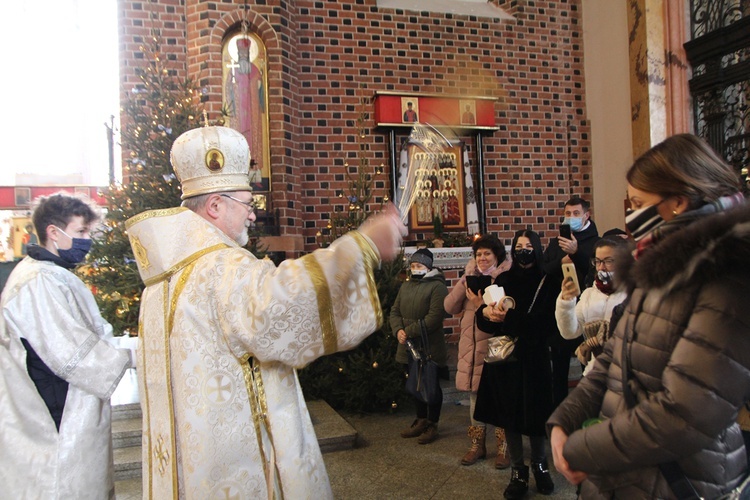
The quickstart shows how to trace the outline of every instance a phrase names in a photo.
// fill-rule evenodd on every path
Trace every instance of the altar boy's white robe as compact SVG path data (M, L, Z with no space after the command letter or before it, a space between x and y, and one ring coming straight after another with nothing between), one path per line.
M12 272L2 293L2 318L0 322L0 498L27 499L85 499L100 500L114 497L110 409L109 399L130 363L130 355L124 350L119 350L108 343L112 336L112 328L101 316L92 293L80 279L69 271L50 262L26 257ZM27 371L25 349L20 338L25 338L52 372L69 383L59 433L49 411Z
M142 296L138 364L144 420L143 445L143 498L207 499L212 498L258 499L271 498L324 499L332 496L324 464L295 370L323 355L353 348L383 323L372 270L380 258L370 240L355 231L324 248L297 260L287 260L277 268L269 259L259 260L203 218L185 208L145 212L127 221L127 228L142 277L147 286Z

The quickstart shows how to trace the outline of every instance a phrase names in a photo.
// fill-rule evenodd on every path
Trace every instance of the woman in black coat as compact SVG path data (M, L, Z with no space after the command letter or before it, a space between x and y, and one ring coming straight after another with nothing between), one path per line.
M478 389L475 418L505 429L512 467L511 480L504 493L506 499L522 498L528 490L529 468L524 463L522 435L529 436L531 444L531 464L537 489L542 494L551 494L554 487L548 468L545 449L546 439L545 422L553 410L552 380L548 342L549 336L557 333L554 311L558 285L543 278L542 266L542 247L538 234L530 230L520 230L515 233L512 243L513 263L510 269L496 278L495 284L504 288L505 294L515 300L515 308L506 310L501 306L481 306L477 312L477 325L481 330L498 335L508 335L517 339L513 355L515 360L499 364L485 364Z

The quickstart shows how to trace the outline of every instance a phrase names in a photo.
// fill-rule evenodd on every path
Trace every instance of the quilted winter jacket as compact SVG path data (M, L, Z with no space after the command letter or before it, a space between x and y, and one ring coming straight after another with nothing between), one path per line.
M411 339L417 347L421 347L421 330L418 320L423 319L426 325L429 345L432 358L439 366L446 366L447 360L447 350L443 328L443 322L446 315L443 305L444 300L448 292L443 273L438 268L433 268L420 280L408 280L402 284L390 312L389 321L394 335L401 329L405 330L407 337ZM398 363L407 364L409 359L406 346L402 344L398 344L395 358Z
M569 435L563 453L571 468L589 473L582 487L582 498L675 498L657 464L676 460L701 497L716 498L739 484L747 466L742 436L736 421L738 411L750 397L750 206L733 211L709 216L670 235L643 255L629 271L617 271L629 280L630 301L602 355L597 358L593 369L548 420L548 430L559 424ZM629 385L638 402L634 408L628 410L622 391L622 339L628 339L627 347L630 371ZM605 421L581 430L582 422L597 415Z
M456 379L456 386L457 390L476 392L479 385L485 356L487 352L487 341L493 335L482 331L476 325L475 315L476 309L472 303L466 298L466 281L462 278L453 287L444 302L446 312L453 315L460 314L460 336L459 340ZM490 273L493 279L499 274L510 267L510 261L506 260ZM465 274L476 274L476 266L471 258L465 269Z

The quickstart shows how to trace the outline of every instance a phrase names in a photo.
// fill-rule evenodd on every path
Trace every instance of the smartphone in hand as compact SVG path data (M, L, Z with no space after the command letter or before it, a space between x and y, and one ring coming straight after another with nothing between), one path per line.
M575 293L577 297L581 294L581 290L577 276L576 270L574 264L570 263L563 263L562 266L563 277L563 281L570 277L575 285L576 290Z
M494 279L490 276L486 276L466 275L466 284L468 288L472 290L473 293L477 294L482 295L486 287L490 286Z
M559 228L559 232L560 236L565 238L568 239L572 239L571 228L569 224L561 224Z

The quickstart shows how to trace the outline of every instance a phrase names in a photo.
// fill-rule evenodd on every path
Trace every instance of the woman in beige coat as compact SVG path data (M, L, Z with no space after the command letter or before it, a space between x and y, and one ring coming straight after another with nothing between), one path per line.
M476 326L475 313L478 307L483 303L481 294L473 293L466 283L466 276L490 276L489 284L493 282L496 276L510 267L510 261L506 261L506 250L495 235L484 235L476 240L472 246L474 257L467 263L464 275L459 280L445 299L444 304L447 313L461 316L456 381L457 390L470 392L470 414L471 424L468 430L468 435L471 440L471 447L461 460L462 465L473 465L477 460L486 457L486 448L485 444L486 428L484 423L475 420L473 416L476 400L476 394L480 379L484 360L487 350L487 340L493 336L482 331ZM495 433L498 441L498 451L495 467L499 469L507 468L510 464L503 429L496 429Z

